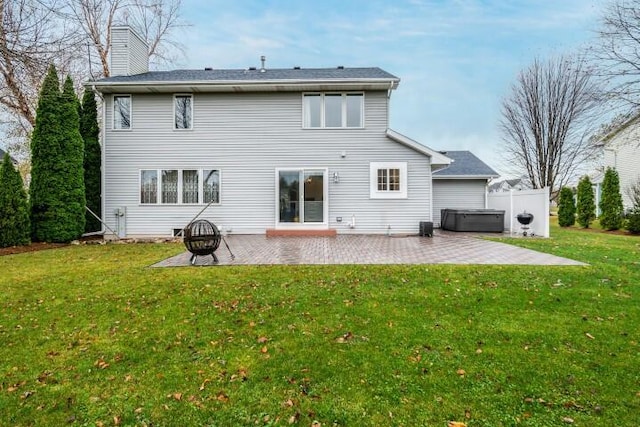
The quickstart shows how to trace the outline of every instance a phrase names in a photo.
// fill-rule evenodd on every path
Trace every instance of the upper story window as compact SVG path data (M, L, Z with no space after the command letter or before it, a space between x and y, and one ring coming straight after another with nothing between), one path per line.
M193 100L192 95L174 95L174 129L192 129L193 104Z
M303 126L306 128L362 128L364 121L364 93L309 93L303 95Z
M370 198L407 198L407 162L372 162L370 165Z
M113 100L113 104L114 108L113 113L113 129L131 129L131 95L114 95Z

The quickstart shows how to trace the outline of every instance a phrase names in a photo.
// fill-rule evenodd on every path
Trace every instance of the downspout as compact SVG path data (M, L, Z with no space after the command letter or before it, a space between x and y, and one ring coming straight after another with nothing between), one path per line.
M387 91L387 99L388 101L386 105L386 128L390 130L389 120L390 122L390 108L389 103L394 84L393 81L390 84L389 88Z
M489 180L491 179L487 179L485 183L484 203L484 207L485 209L489 209L488 202L488 196Z

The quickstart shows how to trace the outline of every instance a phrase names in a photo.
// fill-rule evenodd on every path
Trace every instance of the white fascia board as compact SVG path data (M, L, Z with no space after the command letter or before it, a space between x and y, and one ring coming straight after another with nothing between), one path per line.
M499 177L499 175L448 175L450 176L444 175L440 175L434 174L431 179L438 180L464 180L468 179L473 180L477 179L480 180L488 180L493 179Z
M260 80L218 81L128 81L86 82L84 86L93 87L104 93L119 92L153 92L173 92L177 91L196 92L224 92L279 91L322 90L384 90L395 89L399 83L397 79L354 79L350 80L272 80L268 81Z
M387 129L386 133L387 137L416 151L430 157L432 167L440 165L443 166L447 166L451 164L453 160L439 152L432 149L414 140L391 129Z

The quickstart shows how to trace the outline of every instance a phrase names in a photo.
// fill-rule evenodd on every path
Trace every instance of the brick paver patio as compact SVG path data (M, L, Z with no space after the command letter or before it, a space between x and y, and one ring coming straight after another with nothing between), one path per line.
M502 243L485 240L473 235L447 232L437 230L433 238L410 236L391 237L382 235L339 235L335 237L267 237L263 235L227 235L226 240L236 258L232 259L223 241L216 253L220 263L213 264L211 256L198 257L196 265L247 265L296 264L490 264L555 265L585 265L584 263ZM186 252L157 263L152 267L165 267L188 266L191 254Z

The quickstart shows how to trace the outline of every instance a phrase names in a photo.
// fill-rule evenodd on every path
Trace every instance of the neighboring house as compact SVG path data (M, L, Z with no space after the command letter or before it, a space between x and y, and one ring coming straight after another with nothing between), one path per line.
M519 178L506 179L498 181L492 182L489 186L489 193L504 192L512 190L518 191L531 189L528 178L523 176Z
M111 77L86 83L103 97L103 219L121 236L168 236L177 233L205 208L201 217L212 221L225 232L253 234L319 233L418 233L419 221L433 221L438 187L459 196L462 205L470 192L471 181L486 179L484 173L461 179L464 174L442 175L442 183L432 183L433 173L450 165L453 159L388 128L389 98L400 79L378 68L272 69L263 67L238 70L184 70L148 72L145 42L126 27L114 28L111 49Z
M435 226L440 226L440 210L445 208L460 209L487 209L488 182L492 179L496 178L500 175L469 151L442 151L441 153L454 160L449 166L433 173L433 221Z
M638 182L640 178L640 113L632 116L627 120L622 122L618 125L609 127L605 133L598 137L597 142L603 149L603 170L609 167L613 167L618 171L620 182L620 188L623 199L623 203L626 209L632 208L632 201L628 194L628 190L630 186Z

